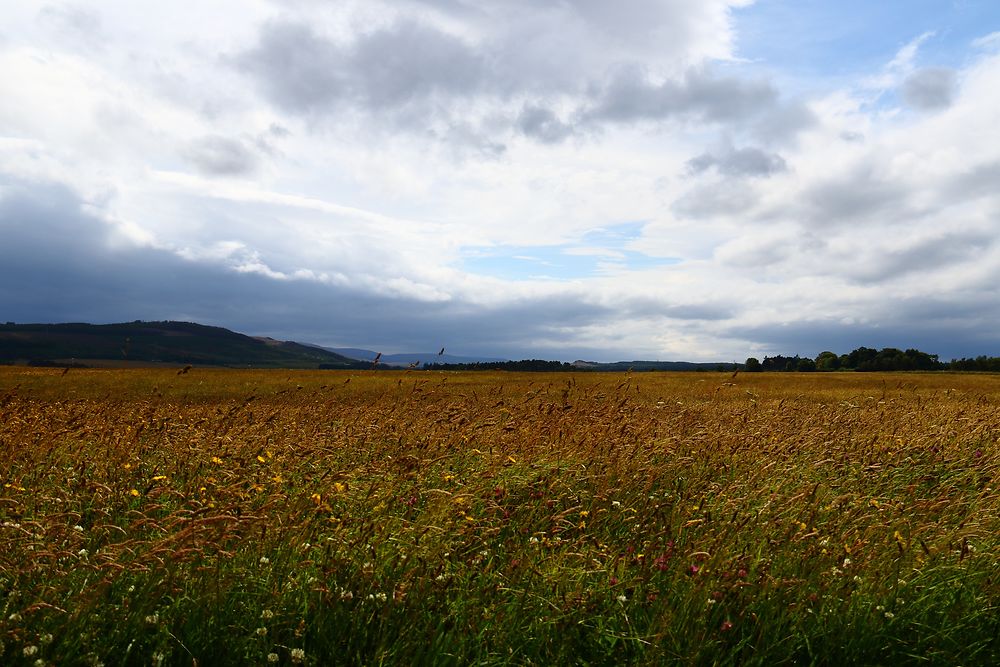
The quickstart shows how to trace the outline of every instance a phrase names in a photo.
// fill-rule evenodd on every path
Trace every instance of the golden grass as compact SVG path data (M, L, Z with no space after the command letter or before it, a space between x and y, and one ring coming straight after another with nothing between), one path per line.
M950 660L979 661L998 656L1000 410L1000 377L956 374L539 374L330 371L82 370L0 368L0 540L0 658L179 664L252 661L395 663L692 661L715 662Z

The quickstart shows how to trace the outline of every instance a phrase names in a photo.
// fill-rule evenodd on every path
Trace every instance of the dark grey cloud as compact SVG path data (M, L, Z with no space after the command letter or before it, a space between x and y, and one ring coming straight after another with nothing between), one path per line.
M593 93L594 103L585 116L590 121L634 122L663 120L674 116L686 116L705 121L716 122L741 121L758 116L776 106L779 98L777 90L768 82L761 80L747 80L734 77L720 77L703 68L690 69L681 80L668 80L661 83L652 82L646 68L636 65L618 67L603 85Z
M726 327L720 332L725 336L741 340L750 340L763 347L766 352L753 354L759 358L767 354L799 354L812 357L826 349L842 354L862 346L876 348L892 347L901 349L914 348L948 359L996 353L997 338L995 333L1000 325L1000 318L992 311L970 308L971 304L933 297L925 298L916 297L902 300L888 300L879 310L877 321L870 320L857 323L819 317L813 320L759 325Z
M183 157L199 171L207 175L221 175L226 176L241 175L253 172L257 168L258 156L240 140L214 135L204 137L191 142L182 152ZM257 142L260 146L271 152L270 145L265 142Z
M704 153L688 161L688 168L691 173L701 173L714 168L720 174L733 177L769 176L787 170L787 163L779 154L771 153L756 147L747 147L739 149L731 149L715 153Z
M389 113L416 101L422 101L437 94L452 96L473 94L486 79L486 62L476 50L458 38L423 24L407 20L360 36L351 44L342 44L324 36L305 23L283 20L269 22L260 29L258 45L237 58L238 64L254 77L269 100L278 107L297 113L318 113L334 111L340 105L359 105L365 109Z
M743 181L725 181L697 186L691 189L673 203L672 209L679 217L700 220L721 216L732 215L747 212L757 204L759 198L756 192Z
M956 71L948 68L924 68L911 74L902 82L901 91L904 102L910 106L919 110L931 111L943 109L950 106L957 92L958 80Z
M864 220L889 223L912 217L918 212L912 211L907 201L912 197L909 189L882 176L869 166L862 166L853 171L830 179L813 186L803 194L806 221L815 225L826 225L856 222Z
M558 34L543 30L546 52L533 53L541 48L528 23L523 39L493 25L477 42L468 41L411 17L359 35L349 42L328 37L304 21L285 19L268 22L260 28L256 45L231 60L254 80L266 99L281 109L313 118L333 119L352 114L378 119L400 129L422 133L461 122L470 123L482 109L517 103L522 106L502 132L517 132L544 143L556 143L573 135L601 129L605 125L674 120L736 125L767 141L783 141L816 120L802 103L784 101L770 81L720 75L707 67L692 67L682 76L661 80L636 57L623 55L609 71L606 64L576 62L566 56ZM618 12L591 2L579 0L551 11L566 12L587 22L605 14L626 14L635 18L635 12ZM543 100L561 97L573 111L561 119ZM454 3L447 3L446 12L464 14ZM531 12L546 17L550 12Z
M984 197L991 197L1000 200L1000 162L990 162L973 166L969 169L955 175L945 187L945 191L949 201L967 201Z
M908 243L903 239L903 246L865 258L862 248L855 262L837 267L837 271L861 283L878 283L915 273L926 273L949 266L974 261L995 242L994 235L981 232L957 231L945 233L914 243Z
M516 124L523 134L545 143L557 143L575 134L572 126L562 121L551 110L544 107L532 105L525 105L517 119Z

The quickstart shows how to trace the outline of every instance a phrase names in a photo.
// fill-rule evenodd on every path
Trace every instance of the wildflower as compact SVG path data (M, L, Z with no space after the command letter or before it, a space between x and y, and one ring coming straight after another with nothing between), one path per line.
M33 662L34 667L44 667L46 663L45 663L44 659L40 658L36 659L34 663Z
M616 599L619 603L623 603L627 602L627 596L623 594L619 594Z
M16 623L22 620L22 616L18 613L13 613L9 615L8 620L14 623Z
M53 634L47 633L40 636L39 640L41 644L46 645L52 643L53 639Z
M716 604L717 600L716 600L713 598L708 598L706 602L706 604L710 606Z
M894 614L892 612L888 611L884 613L884 617L887 619L891 619L890 620L894 618Z
M269 557L263 556L259 559L259 564L264 565L266 565L270 563Z
M85 548L81 548L77 553L77 555L81 558L86 558L89 554L88 550Z
M267 655L267 661L270 663L277 663L280 659L277 653L272 652Z
M305 651L300 648L293 648L290 652L292 662L296 663L300 663L304 660L305 656Z
M158 621L158 614L154 613L155 614L147 615L145 618L145 622L148 624L156 624Z
M31 646L26 646L23 650L23 655L26 657L30 657L36 655L38 651L38 647L34 645L29 645Z
M261 618L266 619L264 620L273 618L274 614L273 613L270 609L264 609L261 613Z
M133 497L137 497L141 495L139 491L138 490L133 488L129 491L129 495Z
M73 528L74 531L79 532L84 532L84 528L80 525L75 525Z
M265 627L258 627L255 632L257 636L266 636L267 632L267 628Z
M529 543L536 544L540 541L539 540L537 537L533 536L529 539Z
M856 583L860 583L862 582L862 578L858 575L856 575L853 577L853 581Z
M850 566L852 562L850 558L845 557L843 560L842 567L846 568Z
M621 507L621 502L616 500L611 502L612 507L616 507L617 508Z
M152 662L155 667L160 667L163 663L166 657L164 653L160 652L154 652L152 656Z

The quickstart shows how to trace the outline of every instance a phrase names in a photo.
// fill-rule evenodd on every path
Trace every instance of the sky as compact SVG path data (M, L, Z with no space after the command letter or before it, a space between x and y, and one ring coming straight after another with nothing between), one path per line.
M914 347L948 358L1000 353L1000 8L996 0L504 0L222 0L161 3L0 0L0 320L22 322L184 320L308 343L398 352L448 349L448 353L546 359L728 361L869 347Z

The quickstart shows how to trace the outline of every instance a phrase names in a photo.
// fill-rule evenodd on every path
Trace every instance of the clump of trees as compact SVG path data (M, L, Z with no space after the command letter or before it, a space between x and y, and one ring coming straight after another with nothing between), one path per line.
M743 367L744 372L776 371L781 372L804 372L846 370L863 372L882 371L927 371L952 369L957 370L987 370L987 368L953 368L957 362L946 363L939 361L938 355L931 354L914 349L901 350L894 348L884 348L880 350L864 347L860 347L847 354L838 355L830 351L821 352L815 359L797 356L790 357L780 355L765 357L763 361L753 358L748 358ZM981 357L976 360L961 360L961 362L970 361L974 365L989 366L990 359ZM1000 371L1000 362L995 369Z
M1000 372L1000 357L995 357L979 356L974 358L964 358L951 361L948 366L950 370L965 371Z

